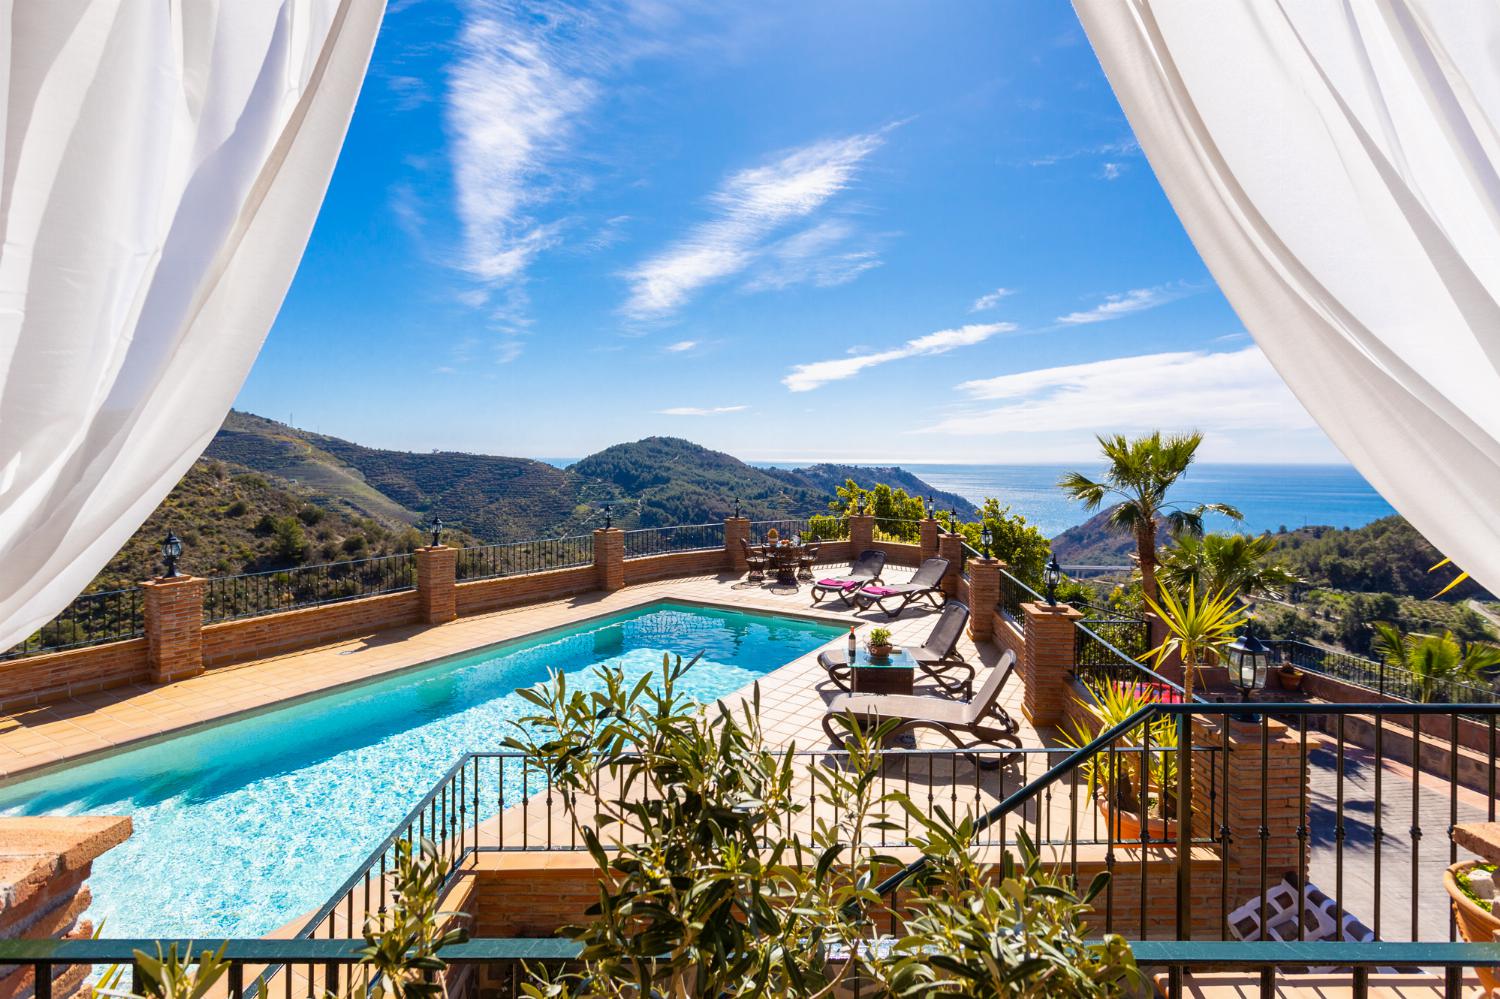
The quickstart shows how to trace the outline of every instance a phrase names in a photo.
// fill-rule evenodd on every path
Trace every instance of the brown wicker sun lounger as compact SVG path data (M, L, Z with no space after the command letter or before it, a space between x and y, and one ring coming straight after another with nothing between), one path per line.
M943 599L941 584L950 564L948 560L934 557L924 560L908 582L889 584L880 583L866 584L854 595L854 600L862 610L876 604L889 617L896 617L914 600L925 597L935 607L941 607ZM889 601L900 601L894 610L885 605Z
M836 595L848 606L852 605L856 593L863 585L880 582L886 559L885 552L871 549L862 552L852 564L849 573L844 576L821 579L812 586L811 593L815 604L828 595Z
M824 730L834 745L843 747L849 724L875 724L892 718L901 722L887 735L887 739L925 729L938 732L960 749L968 750L989 746L1019 746L1018 725L998 703L999 695L1015 668L1015 654L1009 650L993 669L973 699L967 703L934 696L888 694L839 694L832 699L823 720ZM988 765L998 765L1005 760L975 757L976 761Z
M932 678L947 693L960 695L966 700L972 698L972 687L975 671L957 652L957 645L970 616L969 608L962 602L954 600L946 603L938 620L924 644L907 650L923 673ZM852 691L851 676L846 651L840 647L819 654L818 662L828 673L830 680L843 691Z

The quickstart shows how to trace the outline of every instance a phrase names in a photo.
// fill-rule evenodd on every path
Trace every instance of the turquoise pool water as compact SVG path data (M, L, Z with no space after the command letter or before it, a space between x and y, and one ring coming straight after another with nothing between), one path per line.
M632 678L660 668L663 653L705 656L686 678L686 687L699 701L711 702L830 640L841 628L792 619L663 603L496 647L304 702L123 752L0 789L0 814L130 814L134 822L134 836L94 863L92 917L113 937L192 936L260 936L319 906L465 751L495 749L527 707L513 691L545 680L549 668L566 672L570 685L591 688L593 666L616 663ZM506 801L520 800L520 775Z

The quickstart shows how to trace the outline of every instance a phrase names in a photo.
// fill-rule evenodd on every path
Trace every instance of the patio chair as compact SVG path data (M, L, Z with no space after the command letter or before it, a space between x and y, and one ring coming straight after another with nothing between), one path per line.
M970 616L970 610L964 603L954 600L946 603L940 616L923 645L907 649L921 671L932 679L948 694L960 694L965 701L972 698L975 670L957 652L957 645ZM827 672L831 681L844 692L851 692L851 673L846 652L840 647L819 654L818 662Z
M873 726L893 718L900 722L886 735L887 740L926 729L939 733L961 750L970 750L988 746L1021 746L1016 736L1019 726L998 702L1000 693L1015 669L1015 653L1008 650L991 672L972 700L965 702L927 695L875 694L839 694L832 699L823 720L824 731L835 746L844 747L846 738L839 728L847 730L850 724ZM1001 759L968 754L981 766L992 768L1014 759L1016 754L1008 754Z
M761 550L751 546L746 539L742 538L740 540L748 571L747 580L752 581L760 581L765 579L765 570L769 561L768 556Z
M798 559L798 579L809 580L813 578L813 569L818 559L821 546L820 542L814 541L804 544Z
M886 558L885 552L871 549L865 551L852 563L848 574L838 577L824 578L815 583L811 589L814 605L830 594L838 596L846 606L852 606L854 594L865 584L880 582Z
M950 564L947 559L934 557L924 560L908 582L889 584L880 583L863 585L852 597L861 609L867 609L873 605L878 605L888 618L896 617L914 600L925 597L934 607L942 607L943 595L940 586ZM887 600L900 602L893 610L885 605Z

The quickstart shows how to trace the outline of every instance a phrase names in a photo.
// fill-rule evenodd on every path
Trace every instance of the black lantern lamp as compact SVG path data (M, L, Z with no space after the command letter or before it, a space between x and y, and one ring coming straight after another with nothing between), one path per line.
M1242 703L1248 703L1252 690L1265 689L1269 672L1271 649L1253 633L1252 617L1247 616L1243 628L1226 650L1225 658L1230 681L1240 691ZM1239 720L1255 720L1253 715L1240 716Z
M734 519L741 519L741 501L737 496L735 499Z
M433 522L430 527L432 533L431 544L432 547L438 547L441 543L441 534L444 526L441 518L437 518Z
M950 507L948 527L948 531L951 533L957 533L957 528L958 522L956 516L956 509Z
M926 511L927 519L931 520L935 519L935 505L932 497L929 495L926 499Z
M1056 606L1056 588L1061 583L1063 576L1062 568L1058 563L1054 553L1050 557L1048 562L1044 568L1042 575L1046 597L1049 606Z
M612 528L612 512L610 504L605 504L604 508L605 520L605 529L609 529Z
M166 571L163 578L173 578L178 577L177 562L183 551L182 542L171 530L162 542L162 555Z
M992 531L987 523L983 526L980 537L982 545L984 558L987 560L991 558L991 547L993 540Z

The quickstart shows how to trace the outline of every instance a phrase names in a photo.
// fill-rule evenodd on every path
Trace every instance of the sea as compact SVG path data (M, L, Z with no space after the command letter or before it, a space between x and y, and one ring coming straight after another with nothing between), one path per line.
M1245 518L1238 524L1225 517L1209 514L1205 525L1208 530L1236 530L1250 534L1309 526L1358 527L1396 512L1350 465L1195 463L1170 493L1172 499L1185 505L1216 501L1236 507ZM1050 538L1089 519L1092 515L1057 488L1058 479L1068 470L1098 476L1102 468L1078 464L901 464L903 468L940 490L955 493L978 505L992 496L1022 515ZM750 462L759 467L793 468L817 463ZM548 462L562 468L578 459L544 458Z

